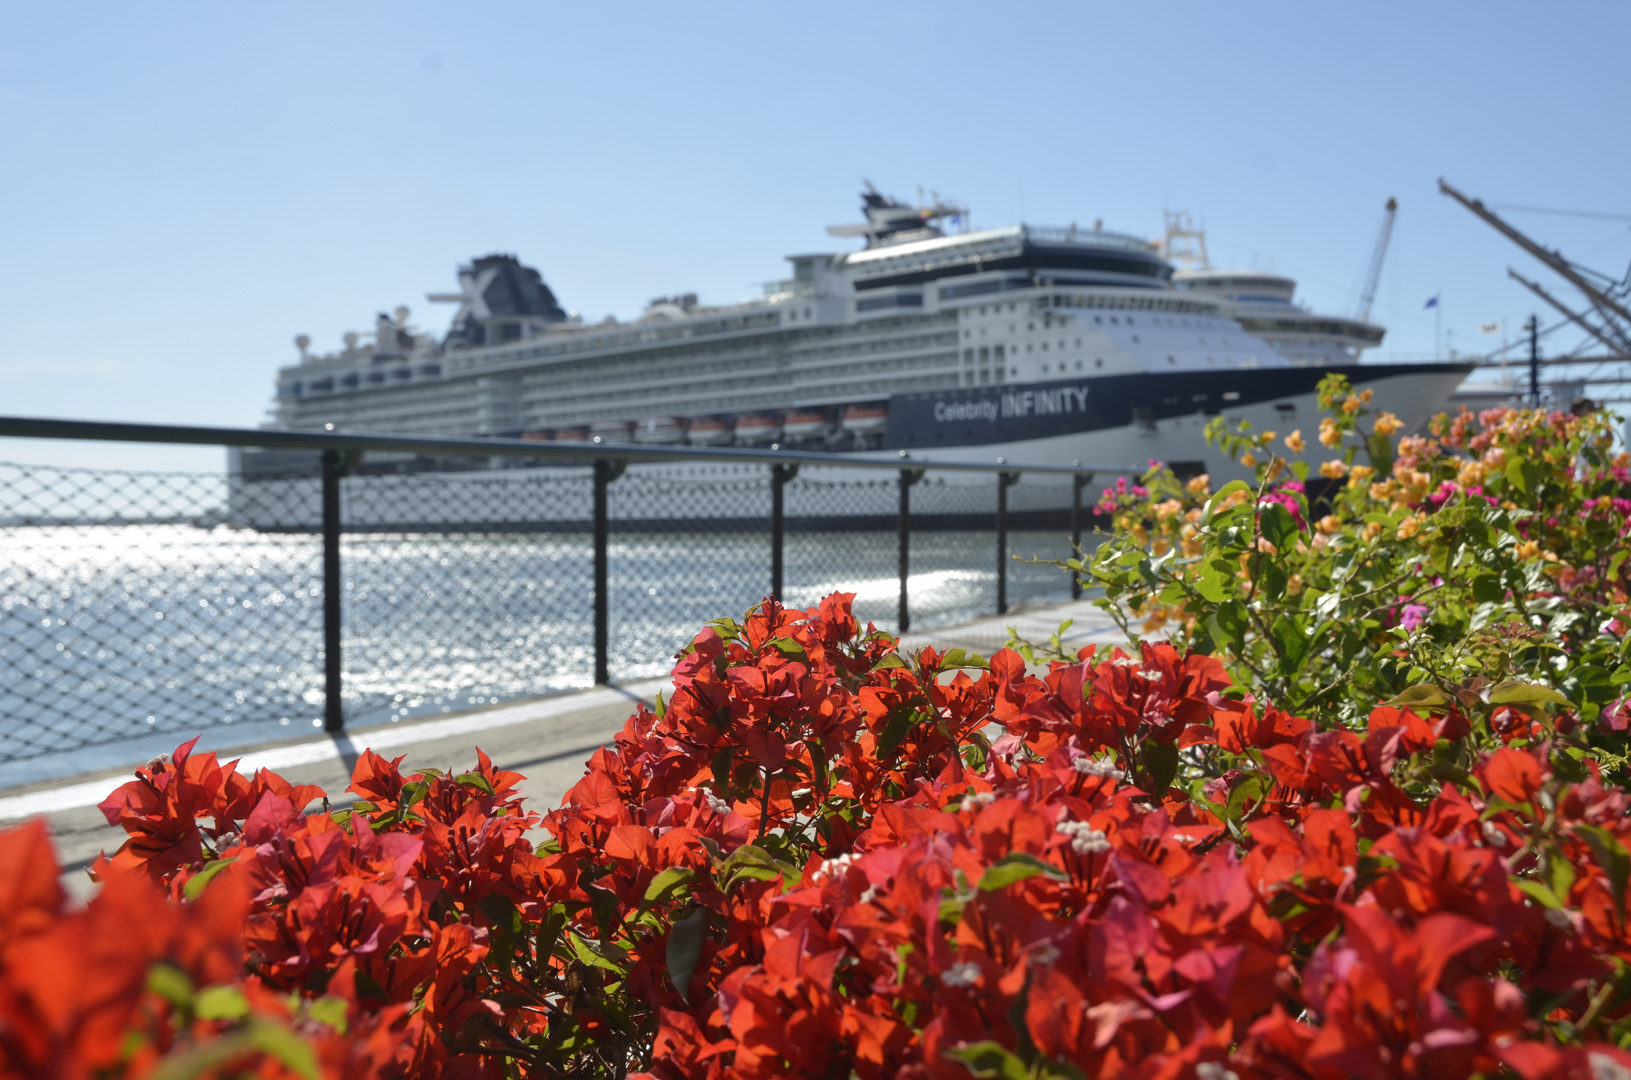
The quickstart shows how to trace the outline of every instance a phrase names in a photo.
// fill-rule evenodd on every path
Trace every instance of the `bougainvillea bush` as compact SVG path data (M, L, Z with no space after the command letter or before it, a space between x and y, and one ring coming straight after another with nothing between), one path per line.
M249 779L184 745L111 795L103 808L131 840L95 870L106 884L84 910L67 904L40 825L0 838L0 1051L14 1076L389 1076L920 1077L1388 1077L1628 1075L1625 910L1631 863L1627 802L1565 726L1570 707L1547 700L1375 708L1361 728L1327 730L1238 692L1217 660L1161 644L1056 662L1039 678L1007 650L981 670L969 656L903 655L887 635L861 632L841 595L806 613L765 604L742 623L709 627L678 662L671 699L635 715L558 807L540 819L483 757L468 774L403 773L370 753L357 763L350 809L300 813L317 794L264 773ZM1516 738L1493 720L1516 707L1546 734ZM1447 747L1471 756L1471 768L1445 767Z
M1586 561L1592 523L1547 525L1497 489L1497 509L1552 555L1412 567L1409 552L1340 551L1381 514L1396 537L1410 515L1430 542L1468 496L1464 488L1435 506L1372 507L1316 543L1307 500L1267 466L1256 491L1195 494L1171 540L1149 489L1110 496L1124 532L1083 569L1122 590L1121 603L1164 614L1176 639L1102 651L1025 646L989 658L916 650L854 620L845 594L804 612L766 601L741 620L711 623L677 659L671 694L636 712L554 810L533 811L483 755L469 772L412 771L365 752L343 808L265 771L250 778L187 745L141 770L102 805L130 839L93 868L102 889L85 907L66 899L41 825L0 833L0 1072L9 1077L385 1077L918 1078L1590 1078L1631 1078L1631 798L1620 784L1625 707L1574 675L1582 664L1613 665L1621 628L1560 623L1573 603L1593 616L1624 602L1617 551ZM1480 626L1507 626L1508 652L1454 652L1463 574L1487 575ZM1292 664L1274 626L1320 619L1319 597L1344 588L1345 626L1318 631ZM1570 441L1546 478L1604 469ZM1217 612L1237 600L1248 614L1238 635ZM1344 664L1371 667L1322 694Z
M1327 411L1314 439L1213 421L1207 436L1256 474L1256 482L1233 481L1213 492L1205 475L1182 482L1158 465L1139 483L1108 488L1099 506L1116 524L1105 544L1071 566L1103 588L1103 606L1134 633L1167 635L1177 646L1219 655L1235 678L1281 705L1325 724L1359 725L1374 703L1409 691L1441 705L1514 677L1558 689L1587 721L1608 710L1607 732L1625 732L1627 720L1616 711L1631 678L1625 641L1631 618L1631 455L1614 452L1613 416L1500 408L1436 418L1427 433L1393 439L1401 424L1386 412L1371 416L1369 391L1355 393L1342 376L1327 376L1319 390ZM1623 742L1599 747L1625 756Z

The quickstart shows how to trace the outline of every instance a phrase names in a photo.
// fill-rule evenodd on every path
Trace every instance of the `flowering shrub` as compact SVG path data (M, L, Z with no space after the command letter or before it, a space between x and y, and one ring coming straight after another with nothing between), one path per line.
M1631 526L1631 455L1612 453L1611 417L1503 409L1438 417L1428 434L1393 438L1401 426L1389 413L1370 417L1368 390L1355 395L1341 376L1327 376L1320 388L1328 414L1320 421L1317 452L1298 430L1284 437L1214 420L1207 435L1257 473L1255 486L1238 481L1212 491L1205 476L1182 482L1158 467L1131 489L1108 491L1102 505L1118 528L1092 558L1071 565L1105 589L1104 606L1133 632L1130 621L1142 621L1145 634L1161 628L1178 646L1220 656L1234 676L1282 705L1326 724L1359 724L1375 702L1403 695L1440 706L1470 698L1502 703L1501 682L1514 678L1555 689L1577 706L1564 722L1608 717L1595 748L1624 768L1625 685L1631 678L1625 640L1631 609L1631 568L1625 538ZM1519 714L1511 711L1494 722L1514 736Z
M1212 435L1258 473L1257 486L1181 483L1159 470L1104 497L1121 530L1077 569L1104 585L1106 607L1172 633L1104 653L1023 644L989 658L918 650L856 622L842 593L805 612L766 601L741 620L711 623L676 660L672 695L636 712L554 810L538 814L481 752L470 772L403 771L368 751L357 763L345 808L266 771L249 778L187 743L111 794L101 808L130 838L92 868L102 891L85 907L67 901L42 825L0 832L0 1077L631 1078L650 1080L1077 1078L1308 1080L1517 1076L1527 1080L1631 1078L1631 808L1626 765L1627 458L1611 457L1602 420L1497 410L1394 442L1398 423L1331 378L1318 443L1340 453L1316 467L1328 490L1310 494L1311 465L1275 453L1277 435L1215 426ZM1310 448L1299 430L1283 441L1295 456Z
M187 744L114 792L102 806L130 840L94 868L103 890L83 909L66 902L40 825L0 833L0 1069L5 1076L536 1077L1198 1077L1625 1077L1631 1069L1626 904L1631 882L1631 818L1554 693L1510 681L1504 705L1479 699L1375 706L1358 729L1325 729L1241 692L1218 659L1158 643L1055 660L1038 676L1016 655L902 654L892 637L858 626L843 595L805 612L764 605L704 630L678 660L672 697L637 712L556 808L540 818L483 755L469 773L411 772L367 752L357 764L345 810L266 772L248 778ZM1502 710L1520 713L1531 738L1495 738Z

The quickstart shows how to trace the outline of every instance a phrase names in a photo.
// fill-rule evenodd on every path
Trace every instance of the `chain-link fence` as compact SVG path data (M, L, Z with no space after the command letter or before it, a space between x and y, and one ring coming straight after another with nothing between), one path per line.
M1010 603L1067 599L1071 579L1056 567L997 560L998 473L908 475L849 467L807 466L783 485L781 529L776 531L773 470L762 464L632 464L605 481L606 651L596 657L596 472L585 464L353 475L339 479L341 714L350 726L383 723L591 684L599 660L613 680L659 675L708 618L741 614L772 591L773 545L781 544L783 599L807 607L831 592L853 592L859 619L899 629L902 543L907 545L906 588L913 630L950 625L996 610L1001 571ZM259 741L325 724L324 477L319 473L164 474L0 464L0 761L8 773L43 755L93 746L162 747L179 735L230 724L233 742ZM1008 555L1062 560L1071 551L1071 480L1049 477L1007 487ZM901 528L901 485L909 480L910 514Z

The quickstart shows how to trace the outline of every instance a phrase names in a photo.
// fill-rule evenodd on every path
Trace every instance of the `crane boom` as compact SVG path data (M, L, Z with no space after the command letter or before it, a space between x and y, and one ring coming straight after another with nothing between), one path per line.
M1357 317L1360 322L1368 322L1369 316L1376 292L1385 255L1396 215L1397 205L1396 199L1390 197L1386 203L1383 221L1376 240L1362 290L1357 313Z

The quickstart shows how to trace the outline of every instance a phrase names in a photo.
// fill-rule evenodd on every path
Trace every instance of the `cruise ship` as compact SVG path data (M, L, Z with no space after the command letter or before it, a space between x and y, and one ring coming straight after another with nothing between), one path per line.
M636 320L588 322L564 308L538 272L509 254L486 255L458 269L458 290L427 297L457 306L440 336L414 328L406 307L378 316L370 334L345 334L343 349L319 354L302 334L299 361L278 371L269 428L522 439L600 447L631 443L807 449L939 461L1122 465L1161 459L1182 474L1239 475L1201 437L1208 419L1221 414L1282 432L1316 427L1315 385L1328 370L1341 370L1410 426L1426 421L1470 371L1466 364L1360 364L1361 353L1381 342L1384 328L1357 320L1317 315L1294 303L1295 280L1271 274L1206 268L1175 270L1166 245L1094 226L970 228L966 209L938 200L914 207L868 187L862 196L863 220L827 229L859 250L789 256L791 275L766 286L762 296L724 306L703 305L693 293L657 298ZM241 468L275 467L280 455L245 455Z

